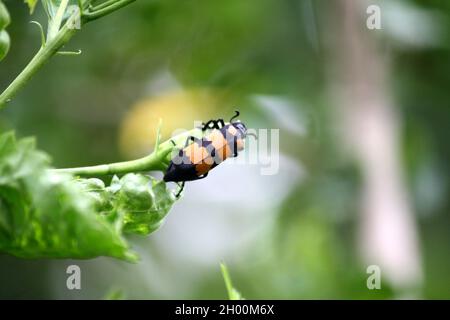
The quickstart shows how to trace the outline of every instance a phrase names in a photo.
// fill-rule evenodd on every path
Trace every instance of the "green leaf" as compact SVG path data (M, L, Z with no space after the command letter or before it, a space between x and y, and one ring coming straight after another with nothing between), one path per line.
M156 180L152 177L139 174L129 173L120 179L114 175L110 187L105 187L102 181L98 179L80 179L79 182L90 195L94 201L97 209L104 215L113 218L117 216L123 217L122 232L132 234L146 235L158 229L162 224L166 215L171 208L176 199L172 192L166 188L165 182Z
M35 149L34 139L24 139L17 141L12 133L0 135L0 222L0 251L6 252L19 257L28 258L90 258L103 255L129 260L135 260L135 255L128 250L128 245L121 235L104 216L96 214L94 203L78 186L69 175L56 174L49 171L49 159L47 155Z
M38 2L38 0L24 0L25 3L29 5L28 6L30 10L30 14L32 14L33 13L36 6Z
M24 139L17 141L13 133L0 134L0 251L24 258L91 258L99 256L109 256L130 261L136 261L136 254L131 251L122 233L148 234L158 228L175 200L171 191L166 188L165 183L143 175L129 174L121 178L114 177L110 186L105 186L104 182L98 179L75 179L67 174L56 173L49 170L49 157L44 153L35 149L34 139Z

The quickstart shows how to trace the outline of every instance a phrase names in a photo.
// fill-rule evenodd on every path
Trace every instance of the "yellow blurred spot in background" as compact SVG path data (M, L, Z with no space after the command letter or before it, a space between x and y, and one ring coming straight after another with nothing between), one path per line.
M195 121L205 122L210 119L221 118L228 119L230 107L224 94L217 90L203 89L194 89L190 90L182 90L172 91L159 96L146 98L139 101L133 106L125 117L120 127L119 145L121 153L128 158L133 158L145 156L151 152L155 142L157 129L160 117L162 120L162 125L161 132L163 141L171 137L174 131L182 129L189 130L193 128Z

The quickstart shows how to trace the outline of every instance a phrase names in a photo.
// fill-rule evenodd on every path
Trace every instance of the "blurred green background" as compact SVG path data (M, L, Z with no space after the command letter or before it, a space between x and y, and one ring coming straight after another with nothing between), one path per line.
M51 154L55 167L82 166L130 159L150 153L158 118L163 118L165 139L177 128L191 128L194 120L231 117L236 105L241 112L241 119L251 128L279 129L279 159L279 169L276 175L261 175L261 164L221 165L205 180L187 184L185 197L176 204L162 228L148 237L131 239L142 260L135 265L104 257L87 261L23 260L0 254L0 298L101 299L111 290L120 289L128 299L184 299L227 298L218 264L225 260L236 288L248 299L272 299L332 298L343 299L423 298L450 298L450 204L449 199L450 121L450 2L438 1L267 0L227 1L185 0L139 0L133 4L82 29L64 49L83 50L81 56L55 56L0 114L0 130L15 129L19 136L36 136L39 148ZM39 30L29 20L46 21L40 5L32 17L21 0L5 0L13 20L8 30L13 41L10 53L0 65L0 87L4 89L31 58L40 45ZM82 272L82 290L69 291L66 287L66 266L78 263ZM381 7L381 30L368 30L366 9L371 3ZM366 285L368 265L381 267L382 290L369 290Z

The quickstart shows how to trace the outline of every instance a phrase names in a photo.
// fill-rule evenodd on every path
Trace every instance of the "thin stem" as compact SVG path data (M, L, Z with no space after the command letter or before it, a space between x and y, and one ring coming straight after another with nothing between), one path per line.
M83 14L83 17L87 22L95 20L111 13L137 0L116 0L118 1L110 2L108 0L108 5L92 12L88 12Z
M47 38L50 40L55 37L58 33L59 32L64 15L66 12L67 6L69 2L69 0L62 0L54 18L53 17L52 22L49 27L48 32Z
M100 9L104 8L114 3L115 2L119 1L117 0L110 0L103 2L96 6L91 7L92 12L93 11L96 11Z
M62 173L69 173L78 176L99 176L106 175L123 174L131 172L154 171L165 171L167 165L165 160L173 148L171 147L166 147L145 157L135 160L94 166L80 167L76 168L56 169L52 170L53 172Z
M47 39L46 45L40 48L40 49L29 63L13 81L2 93L0 96L0 109L4 107L20 89L24 87L25 85L43 65L45 65L51 57L55 55L61 47L65 45L76 32L77 28L73 28L73 19L77 19L77 15L74 15L69 18L65 24L51 39ZM117 1L106 7L91 13L83 13L82 17L85 23L97 19L115 11L137 0L117 0ZM63 0L58 10L59 14L65 6L66 0ZM52 28L56 27L57 22L50 27ZM58 27L59 28L61 22L59 22ZM48 30L52 32L49 35L55 31Z
M39 22L35 21L30 21L31 24L34 24L38 26L40 32L41 40L41 47L45 46L46 42L46 40L44 30L42 26Z
M76 176L98 176L130 173L131 172L154 171L166 171L171 158L171 152L184 144L188 136L201 136L202 131L197 128L180 134L160 144L158 143L160 127L159 125L157 140L155 146L155 151L151 154L145 157L136 160L107 164L92 166L73 168L55 169L51 170L52 172L63 173L69 173Z
M224 263L221 263L220 265L222 273L226 287L228 294L230 300L242 300L243 298L239 292L233 287L230 275L226 266Z
M220 264L220 265L223 278L224 278L224 280L228 295L230 300L233 300L233 288L230 276L229 275L228 270L225 264L223 263Z
M50 58L56 54L61 47L67 43L76 32L76 29L73 29L68 26L70 21L68 21L53 39L49 40L45 46L41 47L34 57L18 76L13 81L0 96L0 109L5 106L5 105L34 75L41 67L47 63Z

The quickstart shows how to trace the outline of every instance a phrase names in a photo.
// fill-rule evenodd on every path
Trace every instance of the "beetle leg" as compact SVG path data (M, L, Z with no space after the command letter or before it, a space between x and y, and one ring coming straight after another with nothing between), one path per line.
M181 184L179 184L180 189L179 190L175 196L177 198L179 198L180 195L183 191L185 186L185 182L183 182L185 181L181 182Z
M237 137L234 137L233 140L233 153L232 157L236 157L238 156L238 152L237 148L238 150L237 143Z

